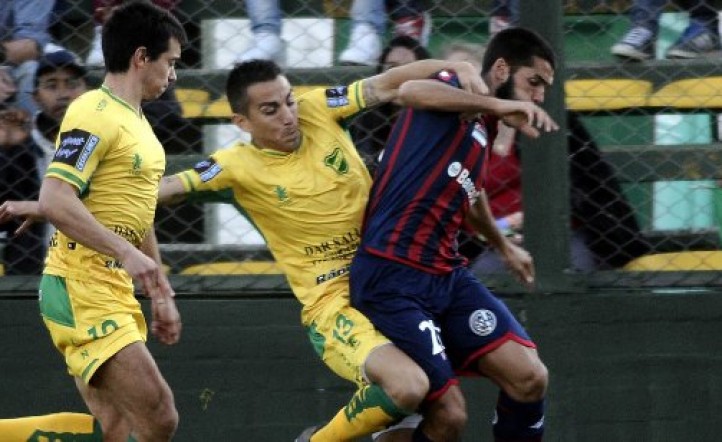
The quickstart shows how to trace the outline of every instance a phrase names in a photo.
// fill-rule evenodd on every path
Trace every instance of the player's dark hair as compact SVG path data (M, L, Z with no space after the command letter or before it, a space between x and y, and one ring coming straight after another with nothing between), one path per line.
M231 108L234 113L246 115L248 111L249 107L248 91L249 87L257 83L272 81L282 74L281 68L274 61L256 59L237 64L230 72L226 84L226 93Z
M533 57L538 57L550 63L551 67L555 70L555 54L548 42L537 33L529 29L518 27L514 27L499 32L495 35L491 39L487 45L482 64L482 74L487 74L498 59L502 58L510 65L513 71L522 66L529 67L533 66Z
M179 21L170 12L144 0L134 0L115 8L103 27L102 38L102 49L106 68L108 73L120 73L127 72L130 67L130 61L136 50L140 47L145 47L151 61L158 59L160 55L168 50L170 38L175 38L183 46L188 43L185 31Z
M414 53L416 60L423 60L431 58L431 53L414 38L406 35L400 35L391 39L380 55L377 67L377 73L381 73L384 69L384 65L389 54L394 48L400 47L405 48Z

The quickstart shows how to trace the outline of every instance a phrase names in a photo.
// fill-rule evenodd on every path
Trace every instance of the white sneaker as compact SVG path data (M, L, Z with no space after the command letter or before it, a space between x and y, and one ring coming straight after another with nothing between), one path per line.
M365 23L361 23L353 26L349 41L347 48L343 50L339 56L339 64L376 66L382 51L382 46L381 39L374 28L369 24Z
M102 51L102 26L95 26L93 39L91 43L90 49L86 59L86 65L91 66L104 66L104 59Z
M285 66L285 44L278 34L270 32L259 32L254 35L254 42L253 46L246 50L238 57L238 61L241 62L256 59L272 60L282 66Z

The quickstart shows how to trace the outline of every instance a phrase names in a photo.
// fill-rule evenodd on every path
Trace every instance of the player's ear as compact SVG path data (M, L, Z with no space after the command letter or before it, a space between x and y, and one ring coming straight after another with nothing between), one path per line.
M511 68L504 58L498 58L493 64L490 71L494 79L497 84L501 84L505 83L508 79L511 73Z
M246 132L251 132L251 124L247 117L244 115L236 113L233 113L231 120L233 124L234 124Z

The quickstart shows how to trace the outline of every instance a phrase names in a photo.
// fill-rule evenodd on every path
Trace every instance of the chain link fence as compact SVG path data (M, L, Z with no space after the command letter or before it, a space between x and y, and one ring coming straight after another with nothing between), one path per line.
M561 20L564 48L560 48L566 68L557 78L565 78L570 184L570 198L570 269L586 281L601 280L601 284L658 285L720 284L719 272L696 272L722 269L719 228L722 215L718 109L722 107L722 69L716 3L692 2L680 4L661 2L659 11L648 5L646 11L654 16L649 35L637 30L630 0L567 0ZM362 15L351 1L333 0L280 1L281 28L263 27L272 40L265 48L249 15L253 2L226 0L163 0L156 3L173 11L182 21L191 41L182 56L175 88L144 108L168 154L168 172L184 170L210 153L247 136L230 123L230 111L223 91L227 69L251 51L260 51L282 63L299 92L310 86L339 84L374 73L386 65L379 60L382 47L399 34L417 37L433 58L443 57L457 43L483 45L492 32L520 21L518 0L364 1L367 10L377 14L364 34L356 27ZM157 231L168 273L187 276L187 290L211 290L224 287L269 288L286 287L280 272L265 245L263 235L232 205L188 203L158 209ZM55 44L71 50L88 62L90 87L99 84L103 74L96 51L103 9L118 1L58 0L49 31ZM523 242L523 203L521 199L521 154L513 134L505 134L493 148L488 192L497 222L508 235ZM13 287L11 275L38 273L47 234L41 226L21 237L12 236L13 226L5 225L3 287ZM464 233L459 246L479 274L503 274L501 262L479 237ZM370 134L351 128L358 144L384 145L384 132ZM18 163L10 182L21 183L30 168ZM375 125L388 125L394 114L379 114ZM239 283L217 275L252 275ZM11 199L34 194L15 195L8 189L4 197ZM267 8L274 2L259 2Z

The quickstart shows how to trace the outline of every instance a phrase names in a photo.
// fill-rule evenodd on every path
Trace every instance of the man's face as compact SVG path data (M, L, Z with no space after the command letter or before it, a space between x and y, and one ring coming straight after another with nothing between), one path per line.
M156 99L168 88L169 84L173 82L177 79L175 66L181 55L181 48L178 40L170 37L168 49L153 61L148 60L145 66L144 77L143 99L148 100Z
M497 89L495 93L495 97L506 99L513 99L523 101L531 101L538 104L544 103L546 89L552 85L554 77L554 71L549 62L538 57L533 57L533 62L531 67L523 66L512 69L512 74Z
M238 115L235 120L240 127L251 134L254 144L259 147L288 152L293 151L300 146L300 132L298 126L298 112L297 105L287 78L282 75L273 80L251 85L248 89L248 110L245 115Z
M34 97L41 111L46 115L58 121L62 119L70 103L76 98L87 90L87 86L85 80L79 77L72 69L61 68L54 71L48 72L39 77L38 82Z

